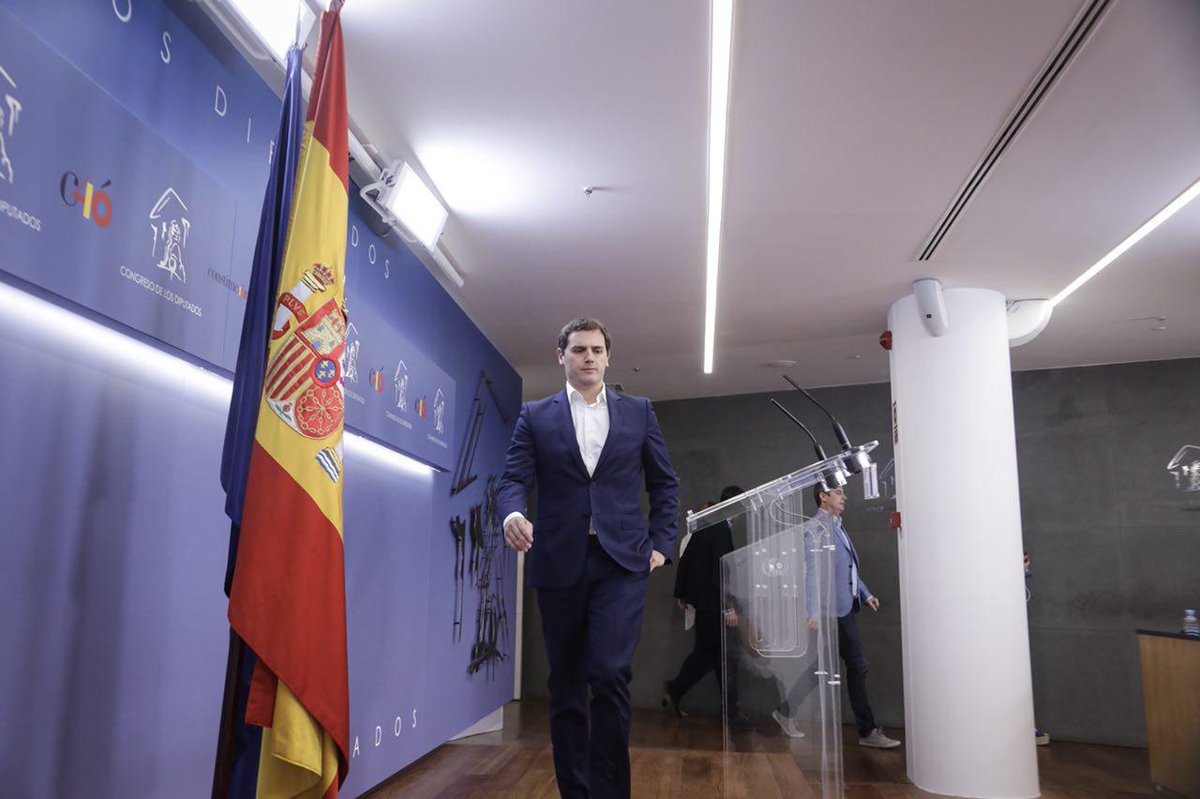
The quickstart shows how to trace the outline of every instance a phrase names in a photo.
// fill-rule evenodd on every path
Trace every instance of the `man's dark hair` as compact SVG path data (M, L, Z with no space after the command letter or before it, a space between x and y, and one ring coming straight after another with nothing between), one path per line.
M611 351L611 339L606 327L600 320L588 317L580 317L570 321L561 329L558 340L558 347L560 351L566 352L569 338L572 332L599 330L604 338L606 351Z
M720 501L722 502L744 493L743 489L736 485L730 485L723 489L720 496Z
M813 495L817 508L820 508L821 504L821 494L830 494L830 491L825 488L818 482L813 488Z

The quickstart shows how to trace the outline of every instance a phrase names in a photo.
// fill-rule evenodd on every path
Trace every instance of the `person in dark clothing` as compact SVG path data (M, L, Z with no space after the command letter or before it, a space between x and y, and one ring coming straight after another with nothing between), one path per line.
M686 693L710 671L724 688L726 717L735 727L748 728L754 726L739 712L737 687L736 628L739 621L735 607L723 607L721 576L721 559L734 550L732 529L728 521L723 521L697 531L691 538L679 562L674 594L681 609L690 604L695 610L695 643L675 678L664 682L663 706L668 708L678 717L685 716L680 704ZM744 492L737 486L728 486L721 493L722 502ZM723 682L722 663L723 640L726 648L725 671L728 681Z

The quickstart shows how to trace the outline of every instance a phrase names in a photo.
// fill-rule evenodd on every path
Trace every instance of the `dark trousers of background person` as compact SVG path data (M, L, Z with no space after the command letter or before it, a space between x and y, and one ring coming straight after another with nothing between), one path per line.
M865 737L877 727L869 701L866 683L868 668L866 655L862 645L857 619L856 610L838 619L838 642L840 658L844 661L846 669L845 681L860 738ZM792 687L779 707L783 715L790 717L817 684L817 676L814 669L809 668ZM810 640L810 646L816 643Z
M683 663L677 676L668 683L668 690L676 697L681 698L710 671L715 675L719 686L724 688L724 713L729 719L738 715L737 643L736 628L726 627L720 609L697 609L695 616L695 639L693 648ZM726 671L728 677L727 684L722 673L722 640L728 635Z
M549 666L549 709L553 755L559 790L563 799L630 799L631 779L628 745L631 709L629 683L632 677L632 662L640 634L649 574L629 572L612 560L592 536L582 577L575 585L565 589L538 589L538 599ZM590 709L586 699L591 688Z

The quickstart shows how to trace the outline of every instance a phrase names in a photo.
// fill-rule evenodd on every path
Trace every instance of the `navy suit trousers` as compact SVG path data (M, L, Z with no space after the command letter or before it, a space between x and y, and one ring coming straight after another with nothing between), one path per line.
M877 727L868 698L867 685L868 661L862 642L855 610L838 619L838 644L840 658L844 661L846 669L845 681L860 738L865 737ZM809 669L792 687L778 708L783 715L790 716L798 709L808 695L818 684L816 675ZM810 643L815 646L815 640L810 637Z
M629 683L632 678L632 661L640 635L648 583L648 572L634 573L618 565L594 540L587 547L586 563L581 578L571 587L559 589L538 588L537 593L549 666L550 721L554 763L562 799L629 799L631 782L628 744L631 710Z
M709 672L713 673L722 691L722 707L725 718L732 719L739 715L738 694L738 660L740 643L736 629L726 625L720 609L700 609L695 610L695 642L692 650L683 663L677 676L668 682L668 690L676 697L680 699Z

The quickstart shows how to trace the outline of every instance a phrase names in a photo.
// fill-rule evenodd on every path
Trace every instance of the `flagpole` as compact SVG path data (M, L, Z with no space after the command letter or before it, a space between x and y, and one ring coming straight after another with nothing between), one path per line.
M242 671L244 650L244 643L231 628L223 697L212 788L212 799L226 799L229 795L229 782L235 755L235 735L237 727L236 713L239 677Z
M299 48L303 47L300 41L304 4L306 0L297 0L297 8L293 46Z

